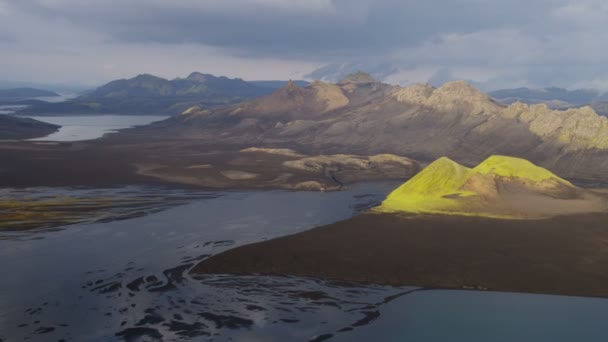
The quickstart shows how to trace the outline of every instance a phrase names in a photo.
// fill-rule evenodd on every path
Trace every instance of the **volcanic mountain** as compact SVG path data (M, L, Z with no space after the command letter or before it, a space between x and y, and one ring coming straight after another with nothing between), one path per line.
M543 104L533 105L517 103L506 107L463 81L449 82L438 88L420 84L405 87L393 86L374 81L371 77L358 74L333 84L316 81L303 88L291 83L270 95L235 105L216 109L191 108L179 116L153 126L139 129L140 133L192 141L204 145L214 144L233 145L243 148L251 146L268 147L289 147L306 154L333 154L342 153L364 155L391 153L429 162L444 155L472 166L492 155L510 155L527 159L537 164L551 169L566 177L605 179L608 168L608 118L599 116L591 107L584 107L562 111L552 110Z
M432 163L411 179L390 194L376 211L381 212L401 212L479 216L503 218L542 218L561 215L595 212L607 212L608 204L605 198L586 190L577 187L543 168L536 166L527 160L504 156L492 156L473 168L468 168L444 157Z

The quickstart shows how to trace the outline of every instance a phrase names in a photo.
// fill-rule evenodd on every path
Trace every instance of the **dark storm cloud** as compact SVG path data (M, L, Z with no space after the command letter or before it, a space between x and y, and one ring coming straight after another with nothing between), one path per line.
M145 68L142 60L149 61L148 68L162 69L167 74L183 73L186 67L201 65L209 72L227 72L237 75L269 75L286 77L308 75L312 78L335 80L352 71L365 70L388 82L405 83L430 81L437 83L452 79L466 79L488 88L507 86L531 86L596 87L608 90L608 70L603 66L608 57L608 47L602 42L608 27L608 3L604 0L279 0L17 0L0 0L0 31L18 33L10 51L20 51L22 58L0 58L2 63L46 58L45 53L61 49L74 52L73 61L84 69L94 67L100 73L124 74L129 70ZM64 63L69 73L70 60L54 52L55 65ZM82 62L85 58L78 55L88 56L95 64Z
M116 0L92 1L59 0L54 1L20 0L18 6L41 15L63 19L107 33L114 39L131 42L180 43L193 42L226 49L243 55L256 56L288 56L317 59L324 57L344 57L354 53L367 56L387 53L434 39L443 33L466 33L497 27L512 26L525 27L540 13L548 11L559 2L554 0L532 1L513 0L507 1L456 0L406 1L388 0L280 1L248 1L244 0L163 2L155 1L120 1Z

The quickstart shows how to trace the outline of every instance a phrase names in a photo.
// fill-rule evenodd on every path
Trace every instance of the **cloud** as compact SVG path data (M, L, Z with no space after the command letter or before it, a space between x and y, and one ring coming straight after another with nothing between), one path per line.
M0 1L0 16L5 16L9 14L8 11L8 7L5 1L1 0Z
M552 16L562 22L567 23L576 28L589 29L593 30L601 28L605 28L608 20L608 3L602 0L582 0L575 2L569 3L556 8L552 11Z
M6 37L0 40L0 47L14 55L4 57L8 71L26 73L24 65L14 57L24 56L41 73L54 76L53 67L36 62L45 58L59 64L61 55L65 62L60 67L66 75L104 79L148 67L147 72L170 75L187 67L214 73L226 73L247 78L284 78L308 75L312 78L336 79L351 71L365 70L384 80L399 83L438 81L457 77L471 80L485 87L517 85L541 86L554 85L567 87L608 84L608 75L602 63L608 59L608 47L601 43L608 26L608 5L602 0L318 0L132 0L128 2L116 0L22 0L9 2L0 0L0 30ZM96 61L90 70L103 70L81 74L69 71L69 64L88 66L84 58Z
M199 1L187 0L176 2L154 0L150 1L134 0L127 3L116 0L92 0L84 2L75 0L22 0L17 4L21 9L47 17L66 20L76 24L104 32L116 40L130 42L197 43L226 49L244 56L296 57L315 60L331 57L341 58L351 53L366 56L375 56L419 44L447 33L463 34L506 25L525 25L534 10L547 10L551 8L548 4L560 1L533 1L513 0L506 4L476 0L433 0L429 1L405 0L314 0L310 1L282 0L213 0Z

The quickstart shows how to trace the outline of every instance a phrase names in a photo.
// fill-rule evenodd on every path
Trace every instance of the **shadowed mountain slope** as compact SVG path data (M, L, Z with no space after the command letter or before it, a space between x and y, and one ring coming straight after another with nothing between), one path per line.
M462 81L450 82L437 89L425 84L402 87L378 83L360 74L336 84L315 82L306 87L300 87L292 83L267 96L232 106L208 110L190 109L180 116L140 130L142 134L151 133L195 141L202 144L214 143L276 147L285 146L311 154L348 153L363 155L390 153L409 157L429 162L443 156L461 161L466 165L476 165L492 154L511 155L527 159L541 166L548 167L566 177L592 178L605 179L608 169L608 118L599 116L589 107L559 111L549 109L545 104L529 105L518 102L507 107Z
M88 93L70 101L58 103L38 103L22 111L26 113L44 114L49 113L82 114L93 113L158 114L178 114L190 106L210 107L235 103L271 93L274 89L270 87L263 87L257 86L240 79L232 79L194 72L187 77L170 80L147 74L139 75L130 79L123 79L110 82Z
M21 118L8 115L0 115L0 139L27 139L40 137L48 135L58 130L60 126L55 125L43 122L28 118Z

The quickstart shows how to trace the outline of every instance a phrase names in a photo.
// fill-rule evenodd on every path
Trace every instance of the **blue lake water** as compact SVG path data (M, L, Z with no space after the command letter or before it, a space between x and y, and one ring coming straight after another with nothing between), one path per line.
M372 324L361 328L348 335L336 336L335 341L385 341L389 342L414 341L491 341L500 342L523 341L545 342L596 341L608 341L608 300L604 299L542 295L489 292L432 290L411 293L381 307L381 316Z
M62 126L58 131L47 136L30 140L39 141L53 141L57 142L66 141L75 141L90 140L99 138L106 134L114 132L121 129L144 125L157 121L165 120L169 116L147 115L96 115L85 114L81 115L57 116L35 116L25 115L22 117L28 117L44 122ZM9 115L15 113L15 111L28 107L27 105L0 105L0 115ZM62 94L57 97L53 97L35 98L47 102L59 102L68 100L76 96L75 94Z
M76 141L96 139L106 134L114 132L121 129L144 125L165 119L169 116L124 115L82 115L78 116L29 116L32 118L41 121L62 126L57 132L44 137L33 139L35 141Z
M3 271L0 287L0 341L58 341L151 341L155 340L238 341L456 341L608 341L608 300L601 299L467 291L421 291L415 288L360 285L291 277L230 276L226 275L191 277L187 272L198 260L239 245L294 233L347 218L374 205L398 184L392 183L359 184L342 192L235 191L217 192L148 187L95 189L41 188L2 191L2 197L22 196L29 191L35 196L49 194L112 197L124 200L144 194L149 198L158 197L165 206L138 206L135 218L66 226L54 231L0 232L0 267Z

